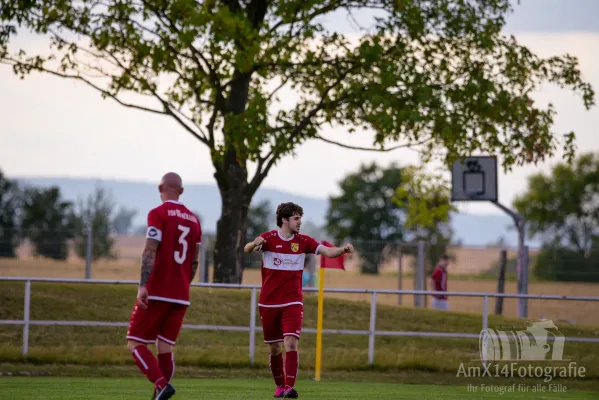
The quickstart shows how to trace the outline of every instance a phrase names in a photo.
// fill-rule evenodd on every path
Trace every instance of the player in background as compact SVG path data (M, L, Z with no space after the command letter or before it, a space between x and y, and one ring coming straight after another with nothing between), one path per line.
M448 255L445 254L440 257L440 259L431 275L431 288L434 288L434 291L443 292L447 292L447 269L450 260ZM440 310L449 310L448 297L444 295L433 295L432 302L432 308Z
M337 257L354 251L352 244L347 244L342 247L325 247L309 236L299 233L303 214L303 210L299 205L290 202L280 204L276 211L276 221L279 229L263 233L253 241L245 244L244 252L262 251L262 286L260 294L259 305L264 341L269 347L269 363L276 386L274 398L297 398L298 394L294 387L299 367L298 344L302 327L303 309L302 275L304 267L305 254L320 254L330 258ZM285 348L285 359L283 361L282 342Z
M174 395L175 389L170 383L175 370L173 348L180 331L189 302L189 288L197 269L202 234L199 219L189 209L179 202L179 197L183 192L182 181L179 175L167 172L163 177L159 186L160 197L163 203L149 212L145 246L142 257L141 276L135 305L132 312L126 338L136 364L154 386L153 399L158 400L168 399ZM158 352L158 360L146 345L156 343Z

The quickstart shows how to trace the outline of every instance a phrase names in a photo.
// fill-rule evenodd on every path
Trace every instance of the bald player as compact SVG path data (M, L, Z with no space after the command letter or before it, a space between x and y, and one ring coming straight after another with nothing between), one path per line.
M139 284L136 302L133 308L126 337L128 345L137 366L154 386L153 400L165 400L176 394L171 382L175 369L173 349L180 331L187 308L190 304L189 297L189 288L197 269L202 234L199 218L179 201L183 188L181 177L177 173L169 172L163 176L158 187L162 204L149 212L145 247L142 255L141 278ZM153 343L157 345L158 359L146 346Z

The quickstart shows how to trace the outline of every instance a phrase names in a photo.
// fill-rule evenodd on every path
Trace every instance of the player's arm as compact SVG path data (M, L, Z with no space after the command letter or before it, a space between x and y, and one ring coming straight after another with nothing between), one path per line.
M151 274L156 258L157 251L160 243L160 241L151 238L147 238L146 241L142 256L141 277L139 286L144 287L146 286Z
M251 253L255 251L260 251L265 241L265 240L262 236L258 236L257 238L252 241L247 243L244 247L244 252L247 253Z
M348 243L341 247L328 247L323 245L319 246L317 250L317 254L322 255L329 258L335 258L347 253L352 253L354 250L353 245Z

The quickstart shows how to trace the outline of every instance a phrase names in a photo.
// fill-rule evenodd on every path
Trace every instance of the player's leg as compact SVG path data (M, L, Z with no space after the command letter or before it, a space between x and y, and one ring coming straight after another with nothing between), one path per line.
M186 305L172 304L171 310L160 327L157 335L158 359L160 368L166 380L170 383L175 373L175 366L174 347L184 321L184 317L188 308Z
M276 387L274 397L283 397L285 381L283 356L282 351L283 334L280 321L281 313L281 308L275 308L259 307L261 322L263 331L264 341L269 347L269 365Z
M301 332L303 317L303 305L293 305L284 308L282 314L282 326L284 339L285 353L285 398L297 398L298 394L294 387L299 370L299 360L298 345Z
M155 391L161 391L166 387L167 383L159 367L158 362L147 345L155 342L162 317L165 308L161 301L149 301L146 310L136 305L135 305L132 312L126 338L128 342L128 347L137 366L140 370L154 386Z

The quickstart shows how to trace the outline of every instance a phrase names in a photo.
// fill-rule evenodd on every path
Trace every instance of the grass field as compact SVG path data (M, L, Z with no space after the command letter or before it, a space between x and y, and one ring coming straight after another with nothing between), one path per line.
M590 324L599 325L599 303L595 302L544 300L529 300L529 318L547 318L556 321L566 321L578 324ZM30 259L22 260L0 259L0 276L54 277L73 278L84 278L85 274L83 262L58 262ZM385 275L377 276L359 275L354 272L326 271L326 286L336 288L398 289L398 275ZM599 284L585 283L531 282L529 286L529 294L538 294L594 296L599 295ZM100 279L139 279L139 263L134 261L127 262L119 261L114 262L100 261L93 264L92 277ZM481 279L459 275L454 275L450 272L448 290L457 291L497 292L495 280ZM452 297L450 301L452 310L471 313L481 313L483 309L483 298ZM243 284L260 284L260 271L256 269L249 269L244 272ZM517 300L507 299L504 302L504 316L517 317ZM369 294L327 294L327 297L369 301ZM398 304L398 295L378 295L378 301L382 304ZM505 287L506 293L517 293L516 282L508 281ZM413 296L403 295L402 300L403 305L413 306ZM406 289L413 289L413 279L405 278L402 287ZM495 299L490 301L490 310L494 309Z
M299 381L297 385L300 398L308 400L341 398L349 400L375 399L380 400L415 399L413 400L482 399L500 398L505 400L526 399L598 399L597 394L589 391L575 391L561 386L545 384L537 386L509 385L503 384L489 385L471 384L476 388L476 392L466 386L409 385L370 383ZM151 395L150 383L141 378L134 379L79 378L0 378L0 399L36 400L40 398L49 399L80 400L110 399L147 400ZM217 400L235 398L254 400L272 398L273 386L268 380L180 379L175 378L173 382L177 391L173 399L204 399Z
M481 364L472 360L479 358L478 340L470 339L377 336L375 343L375 366L368 366L368 336L325 334L323 338L323 378L348 381L369 380L420 383L466 384L467 380L455 378L461 362L468 366ZM21 354L22 327L0 326L0 372L34 372L51 375L136 376L137 372L130 354L125 347L125 327L45 326L31 326L29 354L25 360ZM268 377L268 354L259 331L256 337L256 356L254 368L249 367L248 348L249 338L247 332L217 332L183 329L177 345L177 374L181 377L195 377L204 372L208 377L246 377L248 372L259 378ZM71 320L127 322L135 294L135 286L32 283L31 318L35 320ZM408 331L463 332L478 334L481 329L480 316L466 313L446 312L380 304L377 310L376 329L383 331L397 330ZM192 288L191 305L184 323L192 324L249 326L249 295L248 291ZM370 316L369 303L328 298L325 303L325 329L367 329ZM564 356L587 369L585 379L565 383L572 388L599 388L599 343L566 342ZM23 311L23 284L0 283L0 319L21 319ZM301 340L301 376L312 377L315 360L315 335L304 333ZM599 337L599 327L582 327L563 323L557 326L566 337ZM304 328L316 327L316 298L311 296L305 300ZM491 316L489 326L522 326L522 320ZM255 321L260 328L259 316Z

